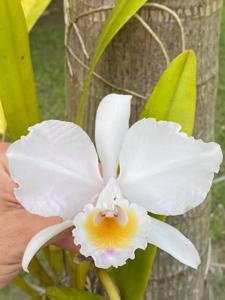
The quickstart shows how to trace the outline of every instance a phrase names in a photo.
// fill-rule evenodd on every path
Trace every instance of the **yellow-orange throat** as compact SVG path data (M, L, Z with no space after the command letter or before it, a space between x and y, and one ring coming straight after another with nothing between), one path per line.
M121 224L117 216L111 217L104 217L106 216L101 217L99 222L95 222L95 216L101 212L96 210L89 213L88 217L85 224L85 229L92 244L96 247L100 249L113 249L127 247L129 246L137 232L139 227L139 221L137 216L132 209L126 209L127 216L128 218L126 224Z

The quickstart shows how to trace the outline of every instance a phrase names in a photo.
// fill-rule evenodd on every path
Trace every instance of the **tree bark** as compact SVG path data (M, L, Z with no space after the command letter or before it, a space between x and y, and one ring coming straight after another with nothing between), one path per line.
M196 50L198 61L198 75L197 79L198 95L197 110L194 135L206 141L211 140L213 136L214 112L217 85L218 63L218 46L221 10L223 4L223 0L192 0L188 1L176 0L160 0L156 3L166 5L178 14L184 26L187 47ZM199 269L195 271L177 262L167 254L159 251L155 262L151 280L144 299L159 300L205 300L209 299L207 283L207 273L209 258L209 230L210 208L210 196L207 201L202 205L184 216L169 218L169 222L179 228L195 244L201 255L202 263ZM103 78L119 88L129 89L147 97L162 73L166 66L164 57L156 42L134 17L120 32L107 49L95 71L103 77ZM101 29L110 11L102 9L101 11L83 16L79 16L87 11L115 4L115 0L65 0L66 42L66 73L67 95L67 111L69 120L74 120L76 108L79 99L86 74L86 70L74 58L74 54L88 66L89 61L82 45L81 36L90 58L92 54ZM139 13L142 17L151 27L162 41L171 59L181 52L181 41L179 29L173 18L169 13L157 8L141 8ZM92 81L89 94L89 99L85 115L85 129L93 137L95 115L96 109L100 99L105 95L113 91L120 92L95 77ZM143 107L144 99L135 96L132 103L132 112L131 123L136 121Z

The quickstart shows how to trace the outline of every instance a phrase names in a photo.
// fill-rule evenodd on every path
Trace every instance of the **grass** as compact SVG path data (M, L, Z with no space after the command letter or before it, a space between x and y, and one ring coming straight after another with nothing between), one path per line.
M37 84L38 94L40 101L40 108L42 113L43 119L55 118L56 119L63 119L65 114L64 111L65 106L64 101L65 97L64 88L64 51L63 44L64 36L62 6L55 3L48 12L46 16L42 17L30 35L31 41L32 57ZM225 182L214 186L213 193L211 227L212 239L214 248L213 257L213 262L222 263L225 259L225 254L223 253L225 248ZM225 152L225 7L224 5L222 29L220 44L220 59L219 88L218 92L215 125L215 140L220 144ZM225 274L223 269L217 267L212 270L213 274L212 278L214 285L215 299L220 300L224 299L225 279ZM0 296L0 300L26 300L30 299L17 289L10 286L1 291ZM225 164L223 164L220 175L225 175Z

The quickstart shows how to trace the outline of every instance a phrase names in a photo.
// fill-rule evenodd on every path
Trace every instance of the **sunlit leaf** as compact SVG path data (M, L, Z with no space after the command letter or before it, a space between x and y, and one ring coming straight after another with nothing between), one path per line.
M30 54L26 24L20 0L0 0L0 57L0 97L8 127L9 132L12 140L18 139L22 135L27 133L27 127L34 124L39 121L39 115L36 92Z
M22 5L25 16L26 21L27 23L28 31L30 31L38 19L50 3L53 0L21 0Z
M62 289L54 287L50 287L46 289L46 295L52 300L104 300L104 298L100 296L83 291L75 290L77 289L67 288L62 288Z
M123 266L116 269L115 268L111 269L109 273L113 278L120 291L122 300L142 300L151 274L151 270L153 265L157 249L154 245L149 245L145 251L141 250L137 250L135 254L135 260L130 260ZM165 218L162 216L154 216L163 221Z
M81 262L77 263L74 262L74 257L75 259L76 254L72 253L67 253L67 259L70 267L73 272L73 287L78 288L76 289L82 290L84 289L86 280L87 278L91 263L88 261Z
M191 50L187 50L175 58L164 72L149 98L141 115L142 118L147 117L153 117L159 120L167 120L176 122L182 125L182 130L191 136L194 124L196 101L196 58L195 53Z
M82 125L83 120L83 116L85 108L88 91L94 69L106 48L114 37L119 31L137 11L144 5L147 0L119 0L109 16L108 20L103 28L97 43L94 53L93 57L90 64L90 68L85 81L77 112L76 121L77 124Z
M30 31L38 19L49 4L52 0L21 0L21 2L25 17L28 31ZM4 113L1 102L0 103L0 135L5 136L7 125L6 119Z
M61 278L64 271L64 250L58 247L53 245L48 245L50 246L45 247L43 251L44 255L48 262L50 268L53 272L57 279Z
M182 126L182 130L188 134L191 134L194 124L196 101L196 59L193 51L189 50L181 54L175 58L165 71L159 81L156 85L151 95L146 103L145 108L141 115L141 118L147 118L152 117L158 120L167 120L177 122ZM111 270L110 273L113 277L120 290L121 294L123 300L142 300L144 295L150 275L156 252L156 247L149 245L146 251L138 250L136 253L135 260L130 260L126 265L119 268ZM165 217L161 216L154 216L164 221Z
M6 131L7 127L7 125L3 109L1 102L0 103L0 135L5 136Z

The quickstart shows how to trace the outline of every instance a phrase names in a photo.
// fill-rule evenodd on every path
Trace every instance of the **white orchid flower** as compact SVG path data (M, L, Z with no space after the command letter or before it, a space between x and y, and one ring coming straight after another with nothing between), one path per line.
M97 153L93 144L87 134L79 127L72 123L52 120L43 122L34 126L29 129L30 133L11 145L7 154L12 177L19 187L15 189L15 195L18 200L29 212L43 216L60 216L65 220L61 224L55 225L41 231L29 242L23 257L23 269L27 270L30 261L37 251L51 238L71 226L75 226L73 232L75 245L80 245L80 253L87 257L92 257L96 266L102 268L117 267L123 265L129 258L133 259L137 248L145 249L148 243L155 245L168 253L186 265L197 268L200 262L199 254L193 244L175 228L150 216L147 212L163 215L177 215L182 214L202 203L206 197L212 183L214 172L218 172L219 166L222 161L222 153L219 145L215 143L206 143L188 136L184 133L180 132L181 126L175 123L163 121L158 122L150 118L139 121L129 128L130 106L131 96L112 94L105 97L99 105L96 118L95 138ZM99 159L102 167L102 172L99 171Z

